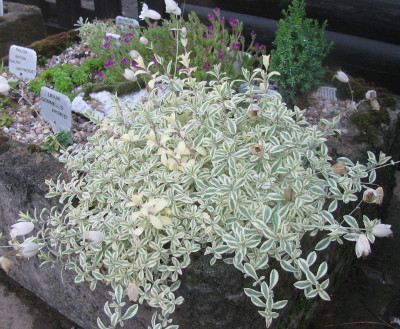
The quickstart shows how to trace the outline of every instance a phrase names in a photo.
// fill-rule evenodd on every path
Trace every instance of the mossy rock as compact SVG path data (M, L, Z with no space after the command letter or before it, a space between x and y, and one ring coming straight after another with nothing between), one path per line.
M390 124L390 119L389 114L386 108L383 107L378 111L369 110L355 113L350 117L351 122L355 124L359 128L360 132L359 137L361 141L374 142L378 139L380 128L381 130L381 124Z
M141 90L146 84L144 80L139 77L137 82L124 82L117 84L113 85L87 84L85 87L84 99L86 100L90 99L90 94L103 91L107 91L113 94L117 94L118 96L122 96L128 94Z

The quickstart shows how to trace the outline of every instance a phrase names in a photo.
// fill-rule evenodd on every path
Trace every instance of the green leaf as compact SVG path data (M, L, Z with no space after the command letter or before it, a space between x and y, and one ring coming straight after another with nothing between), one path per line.
M323 277L326 273L328 268L327 262L325 261L322 263L321 263L318 269L317 276L316 274L316 279L318 280Z
M243 267L244 271L247 275L252 277L254 280L258 280L258 276L255 269L254 269L253 265L249 264L250 263L245 263Z
M323 239L317 243L316 248L315 246L315 250L319 251L322 250L326 249L329 246L330 242L331 242L329 238L325 238Z
M115 298L117 303L120 304L122 301L123 293L123 289L121 285L117 285L116 289L115 290Z
M376 172L373 168L373 170L371 170L369 178L369 183L373 183L376 179Z
M249 297L261 297L262 295L262 293L256 290L248 288L244 288L244 290L245 294Z
M257 297L252 296L251 299L251 300L255 306L264 308L266 305L265 303L261 301L262 300Z
M359 228L358 224L355 218L351 216L347 215L346 215L343 217L346 222L352 227L356 229L360 229Z
M318 293L321 298L327 301L330 301L331 300L329 295L323 290L320 290Z
M277 283L279 279L279 275L277 270L273 269L270 274L270 282L269 280L270 284L269 285L270 289L273 289Z
M268 223L271 218L272 212L271 208L267 206L264 208L263 217L263 221L264 223Z
M127 320L131 318L136 315L136 314L138 310L138 306L139 305L135 304L131 306L130 306L125 313L122 318L122 320Z
M274 303L272 308L275 309L280 309L284 308L287 305L288 301L289 300L282 300Z
M305 280L303 281L298 281L295 283L294 284L295 287L299 289L305 289L311 287L312 285L309 281Z
M100 318L97 318L97 324L100 329L108 329L101 320Z
M228 118L226 121L226 125L230 134L235 135L237 130L236 125L234 121L232 119Z

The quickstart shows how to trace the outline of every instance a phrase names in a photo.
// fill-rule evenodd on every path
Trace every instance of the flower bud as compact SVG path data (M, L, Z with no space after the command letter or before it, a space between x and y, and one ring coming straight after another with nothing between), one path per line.
M254 145L250 147L250 151L253 155L261 157L264 153L264 147L261 145L257 144L255 145Z
M135 72L129 69L125 69L124 72L123 76L129 81L133 82L137 81L137 75L136 77Z
M364 257L368 256L371 252L369 240L365 234L360 234L357 239L356 246L356 253L358 258L362 256L363 257Z
M31 232L34 228L34 224L30 222L19 222L13 225L12 224L12 229L10 232L11 238L14 239L18 236L25 235Z
M84 240L88 240L91 244L98 244L102 242L105 238L105 236L102 232L96 231L85 231L82 236Z
M289 184L285 189L283 196L286 201L290 202L294 202L296 195L292 187L292 184Z
M140 54L135 50L131 50L129 53L130 57L134 60L138 59L140 56Z
M391 229L391 225L383 224L378 224L374 226L372 230L372 234L377 237L384 237L391 236L393 233Z
M371 99L370 102L371 106L374 111L378 111L380 110L380 106L378 101L375 99Z
M27 258L31 257L37 254L39 250L39 245L33 242L29 242L25 241L25 242L16 247L17 254L15 254L19 257L22 257Z
M348 83L349 82L349 78L348 77L343 71L339 70L340 71L337 71L334 77L335 78L344 83Z
M146 45L149 43L148 39L146 37L142 36L139 40L141 44Z
M376 190L377 196L375 203L379 205L382 204L384 195L384 191L382 187L378 187Z

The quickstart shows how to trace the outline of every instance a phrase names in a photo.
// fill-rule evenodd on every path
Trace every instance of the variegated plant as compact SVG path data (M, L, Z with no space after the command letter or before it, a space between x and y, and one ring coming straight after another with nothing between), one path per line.
M22 220L31 220L42 229L36 236L28 239L40 247L40 257L45 262L63 261L66 268L76 271L75 282L88 281L92 290L100 280L113 288L113 299L103 307L110 319L109 325L98 319L99 328L113 328L135 315L139 304L145 303L158 309L158 315L153 317L152 327L173 329L170 316L184 298L176 295L182 271L190 265L192 253L200 251L212 255L211 265L221 258L254 280L253 288L244 290L265 318L267 328L288 301L274 299L273 290L279 281L278 270L291 272L297 280L295 287L303 290L307 298L318 296L329 301L326 261L315 267L317 256L315 250L307 255L302 250L301 239L308 232L313 235L320 231L327 231L329 235L316 245L316 250L323 250L331 241L355 240L358 254L365 254L365 237L372 243L377 229L389 229L377 220L364 219L365 228L360 228L356 219L351 214L339 219L332 215L340 202L347 203L357 201L357 194L375 180L375 169L385 164L389 158L382 154L377 158L370 152L368 164L363 165L341 157L333 167L325 141L328 134L333 133L333 124L325 120L326 129L320 132L309 125L298 108L288 109L278 96L267 91L269 75L266 70L243 71L244 80L232 81L216 68L208 74L215 76L211 82L196 81L190 77L190 63L186 62L179 79L167 75L154 78L155 87L145 102L136 106L128 113L121 110L99 123L99 129L85 149L63 154L62 158L73 177L70 181L49 181L49 197L59 197L64 206L62 210L53 209L49 218L32 218L28 215L21 215ZM380 202L379 191L369 189L364 196L364 202ZM238 93L236 87L242 83L260 86L260 91L250 87L245 93ZM277 259L281 268L273 269L268 266L271 258ZM126 310L125 296L135 303ZM264 56L264 66L268 67L268 58Z

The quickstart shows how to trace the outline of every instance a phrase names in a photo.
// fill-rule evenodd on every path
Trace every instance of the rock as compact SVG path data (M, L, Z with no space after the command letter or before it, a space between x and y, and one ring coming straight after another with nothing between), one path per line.
M45 27L42 15L40 10L38 7L25 5L19 3L7 2L5 4L5 15L0 17L0 33L1 37L0 42L0 58L7 55L9 51L9 47L14 44L21 46L26 46L37 40L43 39L46 35Z

